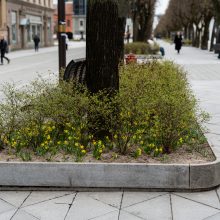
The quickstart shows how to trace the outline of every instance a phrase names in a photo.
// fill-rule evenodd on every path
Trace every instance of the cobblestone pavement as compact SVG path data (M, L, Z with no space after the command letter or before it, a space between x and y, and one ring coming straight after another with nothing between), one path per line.
M35 220L39 219L44 220L121 220L200 220L220 220L220 189L218 188L213 190L205 192L188 193L184 192L179 193L175 192L146 192L142 191L132 192L126 191L100 192L51 191L0 191L0 220ZM184 47L178 56L174 50L174 46L163 42L159 42L165 49L167 58L182 65L188 72L188 77L193 90L200 100L201 106L211 114L212 118L208 124L209 132L207 135L216 145L220 147L220 74L220 60L212 53L189 47Z

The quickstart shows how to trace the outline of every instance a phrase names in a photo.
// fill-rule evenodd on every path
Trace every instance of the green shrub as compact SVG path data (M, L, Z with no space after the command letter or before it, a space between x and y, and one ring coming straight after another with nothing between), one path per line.
M155 45L151 45L143 42L133 42L135 43L131 43L125 44L125 54L133 53L136 54L147 54L145 55L152 54L157 54L159 51L159 45L155 43L153 44Z
M188 46L192 45L192 40L188 39L184 39L183 41L183 45Z
M186 144L196 145L203 140L201 123L207 119L206 115L198 108L196 100L191 91L187 81L186 76L182 69L170 62L153 62L153 63L141 65L128 65L121 68L120 73L120 92L112 96L107 95L105 90L93 96L82 86L61 81L59 85L53 82L40 79L34 82L29 86L21 90L16 90L14 86L7 85L4 90L5 98L4 102L0 104L0 129L2 146L17 154L25 160L31 159L29 152L42 156L54 155L61 151L64 154L72 154L76 161L80 161L88 153L92 153L96 159L100 159L103 152L112 152L115 156L119 153L124 154L129 154L137 157L144 153L157 156L163 153L168 153ZM107 131L103 137L98 139L96 134L100 131Z

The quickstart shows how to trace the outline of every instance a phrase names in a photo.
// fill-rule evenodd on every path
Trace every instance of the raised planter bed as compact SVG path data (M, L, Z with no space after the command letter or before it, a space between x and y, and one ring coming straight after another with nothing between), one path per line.
M216 154L217 159L213 162L201 164L152 164L118 163L73 163L41 162L0 162L0 186L8 186L37 187L60 187L83 188L120 188L147 189L168 190L172 190L176 191L181 190L206 190L218 186L220 183L220 159Z

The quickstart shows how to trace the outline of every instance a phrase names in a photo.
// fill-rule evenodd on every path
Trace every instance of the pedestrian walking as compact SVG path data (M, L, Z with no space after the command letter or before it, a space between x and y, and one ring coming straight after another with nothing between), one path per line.
M33 39L35 47L35 51L36 53L39 49L39 45L40 39L38 35L35 35Z
M174 39L175 49L175 51L176 49L179 55L182 45L182 36L179 31L178 33L177 31L177 33Z
M6 59L9 65L10 62L10 59L5 56L5 53L9 52L8 51L8 44L6 40L5 41L4 36L1 36L0 39L0 44L1 58L1 63L0 64L3 65L4 63L3 64L3 59Z

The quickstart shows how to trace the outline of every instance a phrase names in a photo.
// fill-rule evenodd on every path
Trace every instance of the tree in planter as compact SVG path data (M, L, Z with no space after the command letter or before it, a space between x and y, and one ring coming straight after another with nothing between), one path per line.
M105 90L107 96L111 96L118 91L119 87L119 70L118 68L120 60L123 58L124 41L125 21L125 11L127 3L125 0L88 0L87 17L87 36L86 57L87 67L86 80L88 89L92 93L97 93L101 91ZM93 119L95 124L105 125L105 120L101 116L97 116L97 118ZM108 131L101 130L97 127L94 132L99 137L105 135Z
M96 93L101 90L105 89L114 91L119 89L119 82L118 67L122 49L123 51L123 39L125 23L125 19L119 17L118 2L117 0L88 0L87 25L87 44L86 48L87 70L87 85L89 89L92 93Z

